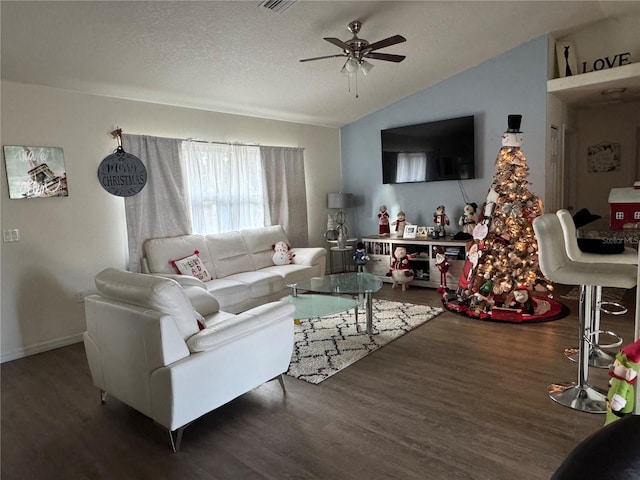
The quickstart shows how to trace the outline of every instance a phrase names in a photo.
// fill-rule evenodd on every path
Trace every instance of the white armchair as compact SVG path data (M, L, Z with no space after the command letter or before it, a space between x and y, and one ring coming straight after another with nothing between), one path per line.
M183 430L192 421L268 381L277 377L284 391L282 375L288 368L293 347L293 306L282 302L272 302L236 315L219 311L216 299L203 289L196 287L183 288L173 280L152 275L140 274L109 268L96 275L97 295L88 296L85 300L87 330L84 334L84 344L93 382L100 389L103 403L108 393L167 428L173 450L179 450Z

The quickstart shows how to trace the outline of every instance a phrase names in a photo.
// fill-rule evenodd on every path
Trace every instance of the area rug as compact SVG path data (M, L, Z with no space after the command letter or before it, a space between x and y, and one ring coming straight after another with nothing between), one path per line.
M607 302L620 303L623 297L627 290L623 288L603 287L602 292L602 301ZM580 286L575 286L565 294L559 296L566 299L579 300L580 294Z
M287 375L315 384L322 382L336 373L397 338L423 324L443 312L442 308L383 300L373 299L373 326L376 333L370 336L366 332L366 318L363 309L359 310L360 333L356 331L354 311L313 319L301 319L295 326L294 348L290 365Z

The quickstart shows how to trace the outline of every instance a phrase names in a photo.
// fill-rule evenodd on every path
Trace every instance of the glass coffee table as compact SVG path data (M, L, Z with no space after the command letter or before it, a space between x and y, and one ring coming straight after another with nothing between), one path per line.
M314 297L318 297L316 303L327 309L338 308L333 313L349 310L351 308L356 308L356 325L357 323L357 309L356 305L346 308L341 308L346 305L345 300L359 304L359 300L347 299L339 295L356 295L364 300L366 311L366 330L367 334L373 334L372 303L372 295L382 288L383 282L376 276L362 272L347 273L327 275L323 277L314 277L288 286L293 290L291 296L286 298L293 299L291 303L301 300L295 300L300 290L312 293ZM304 295L299 298L310 296Z

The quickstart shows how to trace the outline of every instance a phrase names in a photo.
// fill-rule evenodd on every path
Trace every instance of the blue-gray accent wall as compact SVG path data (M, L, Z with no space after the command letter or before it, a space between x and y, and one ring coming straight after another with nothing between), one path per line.
M405 211L407 220L413 224L433 226L433 213L438 205L445 205L451 224L448 230L453 235L459 230L458 223L466 198L480 207L485 199L495 171L494 164L501 145L501 136L507 128L507 115L512 114L523 114L521 129L524 136L523 150L530 170L531 191L544 200L544 184L547 98L546 94L548 37L543 36L509 51L341 128L341 148L343 191L354 194L354 206L346 212L350 237L377 234L377 215L380 205L386 204L393 222L399 210ZM382 184L380 131L387 128L457 117L475 115L475 179L459 181L444 181L397 185Z

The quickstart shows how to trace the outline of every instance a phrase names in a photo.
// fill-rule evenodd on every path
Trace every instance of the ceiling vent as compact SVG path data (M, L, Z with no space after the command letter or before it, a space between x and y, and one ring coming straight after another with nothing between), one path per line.
M259 6L267 9L279 14L283 13L294 4L298 0L263 0L259 5Z

